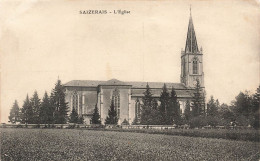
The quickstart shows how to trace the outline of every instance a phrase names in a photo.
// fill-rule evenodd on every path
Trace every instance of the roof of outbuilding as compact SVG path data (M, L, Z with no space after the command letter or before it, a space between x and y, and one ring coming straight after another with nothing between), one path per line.
M116 79L112 79L107 81L91 80L73 80L68 82L63 85L65 86L69 86L86 87L96 87L100 85L121 85L126 86L124 85L131 86L133 87L131 88L146 88L147 83L148 83L149 87L152 88L162 88L164 84L163 82L124 82L120 81ZM172 83L166 82L168 83L165 83L168 89L172 88L179 89L186 89L186 87L181 83Z

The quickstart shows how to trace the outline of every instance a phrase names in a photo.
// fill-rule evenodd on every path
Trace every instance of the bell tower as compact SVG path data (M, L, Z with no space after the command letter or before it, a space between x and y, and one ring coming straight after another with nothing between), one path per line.
M187 87L195 87L196 80L198 79L200 83L201 87L204 87L204 81L203 62L203 55L202 46L199 51L198 47L195 32L193 22L191 12L191 8L190 10L190 15L188 29L187 35L186 42L185 50L183 51L182 49L181 54L181 76L180 78L182 83Z

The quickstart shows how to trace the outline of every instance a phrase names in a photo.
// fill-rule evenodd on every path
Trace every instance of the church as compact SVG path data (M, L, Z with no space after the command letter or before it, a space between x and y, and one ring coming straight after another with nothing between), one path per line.
M101 119L101 123L104 125L112 99L119 119L118 124L121 124L126 119L130 124L134 121L135 117L140 118L140 106L144 91L146 90L146 85L148 84L154 97L159 99L164 83L165 83L168 89L174 88L176 92L182 113L184 112L185 102L192 99L193 91L197 79L199 80L201 87L205 90L204 83L203 60L203 50L198 48L195 31L193 23L192 16L190 15L187 34L185 49L181 51L181 66L180 83L162 82L137 82L121 81L116 79L112 79L107 81L91 80L73 80L64 84L66 93L66 100L68 103L70 111L75 108L79 115L83 117L86 124L91 124L91 119L96 105L98 107Z

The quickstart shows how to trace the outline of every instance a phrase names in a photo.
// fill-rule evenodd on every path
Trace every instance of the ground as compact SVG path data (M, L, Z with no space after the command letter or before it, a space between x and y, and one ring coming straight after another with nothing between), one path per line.
M260 146L258 142L235 141L229 140L204 138L194 137L176 136L157 134L151 134L124 132L106 131L83 130L73 129L22 129L0 128L1 152L1 160L150 160L229 160L258 160Z

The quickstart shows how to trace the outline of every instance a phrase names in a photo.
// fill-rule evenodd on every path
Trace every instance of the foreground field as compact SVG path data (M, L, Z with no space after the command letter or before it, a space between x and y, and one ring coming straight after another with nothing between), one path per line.
M154 134L134 133L124 132L102 131L63 129L15 129L4 128L0 129L1 151L1 160L258 160L260 152L259 151L260 148L259 143L255 142L235 141L219 139L200 138L179 136L175 136Z

